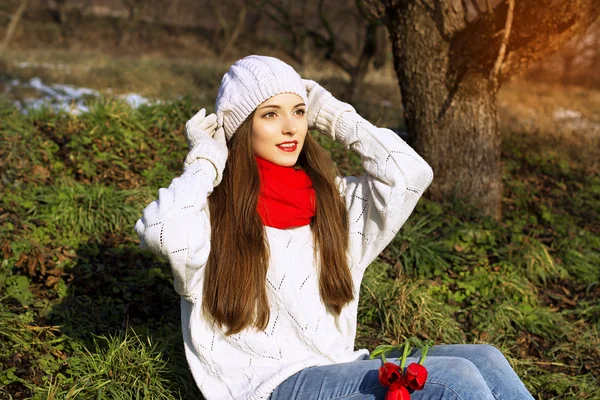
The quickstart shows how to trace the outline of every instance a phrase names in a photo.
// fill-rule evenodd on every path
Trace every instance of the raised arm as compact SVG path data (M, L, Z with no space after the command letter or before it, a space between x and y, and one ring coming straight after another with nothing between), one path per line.
M204 119L205 110L201 110L186 126L188 133L188 139L191 149L185 160L183 174L172 181L168 188L161 188L158 192L158 199L149 204L144 210L142 216L135 225L135 230L140 238L140 246L168 259L173 271L175 291L194 302L193 288L199 278L196 273L206 264L210 250L210 222L207 210L207 199L213 189L220 183L228 154L224 139L216 140L218 132L213 140L211 136L216 126L216 116L212 114Z
M349 215L350 235L350 252L353 274L357 273L361 276L366 268L392 240L413 211L420 197L433 180L432 168L405 142L399 136L389 129L376 127L356 113L353 107L336 99L324 89L312 81L306 81L309 94L308 118L310 128L312 119L314 128L343 144L346 149L352 149L360 155L366 174L359 177L350 176L338 179L340 193L344 196ZM309 106L314 103L313 111Z

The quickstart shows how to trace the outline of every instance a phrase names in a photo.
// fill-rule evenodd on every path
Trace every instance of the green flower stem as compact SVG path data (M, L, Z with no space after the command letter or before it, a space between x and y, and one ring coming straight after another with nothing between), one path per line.
M420 364L422 365L424 362L427 355L428 350L429 348L429 344L425 344L425 348L426 349L422 350L422 355L420 360L419 363Z
M409 340L406 340L404 347L404 350L402 358L400 368L403 372L406 361L407 356L410 348L410 344Z
M388 352L388 351L396 349L395 348L395 346L385 345L382 345L378 346L372 351L370 355L370 359L373 359Z
M381 353L381 355L383 363L384 363L388 362L386 360L385 354L385 351Z

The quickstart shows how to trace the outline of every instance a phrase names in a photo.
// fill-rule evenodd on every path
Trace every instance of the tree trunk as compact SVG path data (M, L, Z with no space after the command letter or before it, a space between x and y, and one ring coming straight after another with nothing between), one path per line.
M435 177L427 195L434 200L443 200L451 196L461 198L474 205L485 214L500 220L502 187L500 164L501 140L497 122L496 97L488 74L483 71L468 70L458 74L452 67L450 44L430 14L420 2L411 2L407 6L396 9L397 16L390 15L388 26L394 52L394 64L401 90L407 128L413 139L415 149L426 159L433 169Z

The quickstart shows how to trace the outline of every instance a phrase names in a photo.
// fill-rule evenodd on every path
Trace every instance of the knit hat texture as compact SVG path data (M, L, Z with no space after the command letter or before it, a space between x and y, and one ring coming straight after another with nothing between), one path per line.
M267 56L251 55L235 62L223 77L218 93L215 106L218 126L224 128L226 138L229 141L238 128L244 121L261 103L274 96L281 93L294 93L300 96L308 105L307 93L300 76L291 66L276 58Z

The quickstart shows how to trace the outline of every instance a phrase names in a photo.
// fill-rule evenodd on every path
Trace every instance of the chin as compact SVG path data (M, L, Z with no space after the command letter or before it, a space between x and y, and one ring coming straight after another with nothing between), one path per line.
M273 162L276 164L280 166L289 167L293 167L297 162L297 157L295 160L291 161L286 160L279 162Z
M278 155L278 156L266 158L265 159L270 162L279 166L287 167L291 167L297 164L297 163L299 156L286 157L282 157Z

